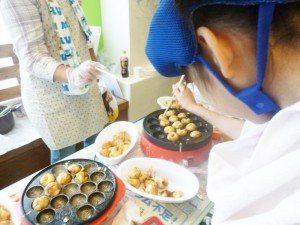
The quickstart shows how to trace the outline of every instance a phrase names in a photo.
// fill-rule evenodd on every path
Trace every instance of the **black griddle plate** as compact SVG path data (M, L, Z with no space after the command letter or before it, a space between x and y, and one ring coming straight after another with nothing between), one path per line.
M213 128L211 124L199 117L183 109L169 109L171 110L175 110L175 114L177 115L182 112L186 114L188 119L189 117L192 123L195 123L197 127L196 130L200 131L202 135L198 138L191 138L189 133L185 136L181 136L176 142L168 141L166 132L164 134L164 127L160 125L160 120L158 119L161 114L164 114L165 109L161 109L153 112L146 116L143 122L143 126L145 135L151 142L161 147L171 150L193 150L198 149L207 144L211 140Z
M86 224L101 216L101 215L111 204L115 196L117 185L113 172L107 167L101 163L96 161L85 159L72 159L68 160L62 161L47 167L34 176L27 185L22 196L22 211L27 221L33 224L63 224L67 225L80 224ZM45 195L44 187L40 183L40 179L44 174L51 173L57 177L58 174L63 171L67 171L67 166L74 163L79 164L88 173L89 177L88 181L78 185L74 180L74 175L72 175L72 181L68 184L62 185L62 189L59 195L55 197L49 197L50 203L47 208L41 211L37 211L32 208L32 203L34 199Z

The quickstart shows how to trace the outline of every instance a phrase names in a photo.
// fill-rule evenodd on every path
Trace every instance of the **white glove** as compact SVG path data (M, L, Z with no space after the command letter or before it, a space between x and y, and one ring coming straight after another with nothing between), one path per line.
M72 85L78 86L82 84L90 83L95 80L99 77L100 73L96 68L98 67L98 68L102 66L100 63L89 60L87 60L79 65L78 67L74 68L67 68L66 73L68 79L69 85L74 84Z

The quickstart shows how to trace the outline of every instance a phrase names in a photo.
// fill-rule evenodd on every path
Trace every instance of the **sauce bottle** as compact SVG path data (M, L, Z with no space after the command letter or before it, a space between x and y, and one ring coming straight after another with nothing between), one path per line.
M127 77L129 76L128 67L129 62L127 61L129 61L127 55L126 56L126 51L124 51L126 50L122 51L122 54L120 59L121 67L121 73L122 77L126 78Z

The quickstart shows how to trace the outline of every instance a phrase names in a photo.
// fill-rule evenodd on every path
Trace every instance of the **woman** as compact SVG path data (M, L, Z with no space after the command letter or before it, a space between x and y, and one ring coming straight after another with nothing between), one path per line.
M279 1L251 0L247 1L221 0L162 0L153 18L150 28L146 51L151 62L160 73L166 76L178 76L184 73L196 83L200 91L219 112L246 120L236 140L214 146L209 157L207 194L215 204L212 224L221 224L264 225L268 224L285 225L300 223L300 215L298 211L300 202L300 139L299 135L300 111L300 67L299 61L300 55L300 1ZM175 95L181 100L185 108L194 112L199 108L190 98L183 87L174 87Z
M60 0L56 1L44 0L2 0L1 5L1 14L10 34L15 50L20 62L22 100L29 119L51 151L51 164L75 151L75 144L86 139L85 145L93 143L95 136L104 126L108 121L106 112L96 80L98 75L97 67L102 66L98 63L91 61L89 38L91 34L80 6L76 0Z

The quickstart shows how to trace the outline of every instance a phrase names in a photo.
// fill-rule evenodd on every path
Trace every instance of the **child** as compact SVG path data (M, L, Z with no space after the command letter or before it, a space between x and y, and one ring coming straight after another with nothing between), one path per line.
M226 125L229 129L238 129L235 140L217 145L212 150L209 157L207 194L215 204L212 224L270 225L300 224L300 214L298 210L300 206L300 94L299 90L300 82L300 26L300 1L252 0L245 1L229 0L161 0L150 27L146 50L147 56L158 72L167 77L178 76L184 74L196 84L203 95L220 113L243 119L246 122L233 127ZM183 87L174 86L173 90L177 98L185 109L204 117L209 113L196 104L189 92Z

